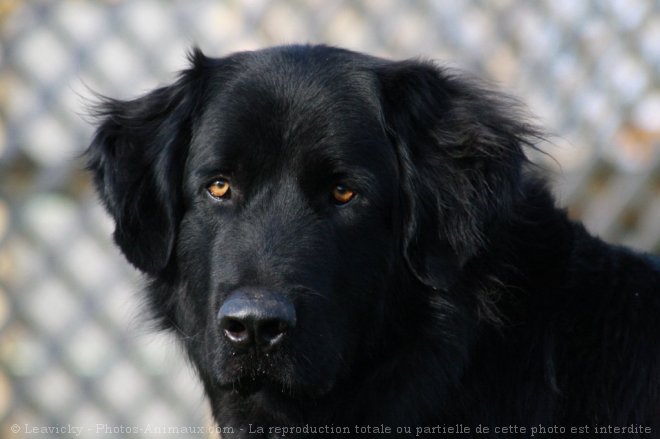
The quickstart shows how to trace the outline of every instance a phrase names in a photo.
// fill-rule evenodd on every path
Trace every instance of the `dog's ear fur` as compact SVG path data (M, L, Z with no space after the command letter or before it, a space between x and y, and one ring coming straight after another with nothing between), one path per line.
M171 256L182 209L181 181L183 167L181 163L185 161L192 133L193 116L200 103L204 64L208 59L196 48L189 57L193 67L183 72L174 84L157 89L135 100L125 101L103 98L96 108L95 114L101 121L86 154L88 168L91 172L98 192L107 210L115 221L114 239L128 260L143 272L154 274L165 268Z
M523 146L532 146L540 134L521 115L515 102L489 90L477 82L422 61L404 61L385 64L379 72L385 128L397 149L403 181L404 223L404 254L411 269L419 280L436 289L448 289L465 263L484 249L490 229L507 220L514 200L518 197L523 167L526 162Z

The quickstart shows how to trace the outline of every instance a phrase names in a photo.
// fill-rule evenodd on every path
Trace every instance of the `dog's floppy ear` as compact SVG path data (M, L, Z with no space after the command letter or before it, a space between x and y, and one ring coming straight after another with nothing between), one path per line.
M100 123L86 154L89 169L92 173L97 190L107 210L115 221L114 239L128 260L139 269L147 273L155 273L163 269L169 261L182 209L181 183L183 166L190 141L195 108L199 105L203 66L207 59L196 49L190 56L193 67L183 72L176 83L157 89L135 100L125 101L103 98L96 110Z
M404 253L411 269L422 282L436 289L447 289L465 263L485 248L488 233L510 215L512 203L518 195L523 165L526 161L522 146L529 145L538 137L537 131L523 120L514 103L482 86L475 80L467 79L424 61L404 61L383 65L379 72L385 128L397 149L403 181L404 223Z

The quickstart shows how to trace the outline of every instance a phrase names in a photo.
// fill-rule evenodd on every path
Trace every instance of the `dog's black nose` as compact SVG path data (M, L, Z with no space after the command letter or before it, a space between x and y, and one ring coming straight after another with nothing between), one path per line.
M243 288L232 292L221 307L218 313L218 320L225 337L236 347L246 348L254 346L263 351L267 352L279 345L284 337L296 324L296 316L295 309L291 301L279 293L257 288Z

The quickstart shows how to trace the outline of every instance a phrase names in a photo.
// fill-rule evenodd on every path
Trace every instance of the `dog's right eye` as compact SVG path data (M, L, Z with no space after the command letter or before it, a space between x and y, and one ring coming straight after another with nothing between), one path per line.
M216 199L228 199L231 195L231 186L228 180L223 178L217 178L210 183L206 188L208 194Z
M339 205L343 205L351 201L355 196L355 192L346 186L342 184L338 184L333 188L332 193L333 200L335 204Z

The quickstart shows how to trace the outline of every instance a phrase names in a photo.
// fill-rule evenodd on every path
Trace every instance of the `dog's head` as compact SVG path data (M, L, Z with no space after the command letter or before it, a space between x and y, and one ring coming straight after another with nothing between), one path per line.
M421 321L443 310L430 310L429 297L450 297L463 268L484 249L490 231L505 220L517 194L524 157L522 147L533 133L499 97L430 63L419 61L391 62L343 50L321 46L289 46L210 59L196 51L177 82L132 101L106 100L100 108L101 122L88 153L89 165L103 201L116 223L115 240L129 261L151 278L150 302L164 325L179 332L211 395L226 387L247 395L271 389L272 393L316 397L331 391L344 378L358 373L397 341L414 339ZM470 313L455 304L445 310L449 322L453 313Z

